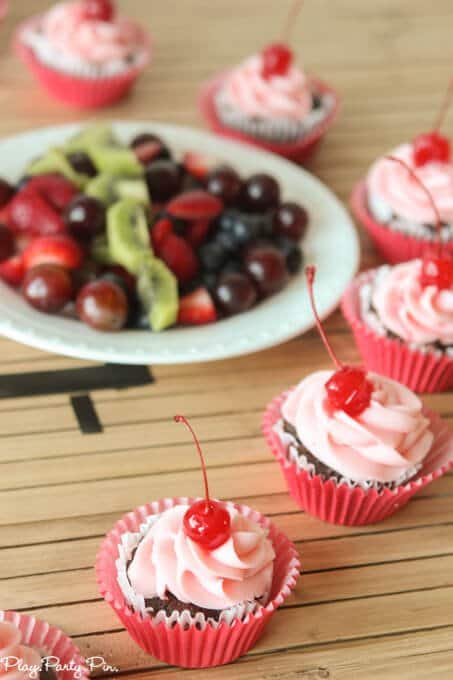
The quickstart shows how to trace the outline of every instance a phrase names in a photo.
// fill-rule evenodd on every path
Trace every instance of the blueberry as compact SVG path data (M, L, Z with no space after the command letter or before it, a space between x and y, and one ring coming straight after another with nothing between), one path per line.
M237 242L235 237L233 233L228 231L219 231L215 237L215 241L221 245L224 249L226 251L230 253L234 253L237 249Z
M209 292L213 292L217 284L218 278L218 277L217 273L205 271L202 275L202 282L203 286L207 288Z
M203 245L200 249L199 254L200 262L205 270L211 272L215 272L220 270L227 258L228 254L223 245L214 240Z
M289 273L294 275L300 271L304 260L303 253L299 245L289 238L283 237L279 237L274 240L275 245L283 255L285 259L286 267Z
M222 275L228 273L238 273L242 272L243 267L241 261L233 258L231 258L227 260L222 269Z
M227 210L222 213L219 217L217 222L219 230L226 231L232 231L236 220L239 214L239 212L235 210Z

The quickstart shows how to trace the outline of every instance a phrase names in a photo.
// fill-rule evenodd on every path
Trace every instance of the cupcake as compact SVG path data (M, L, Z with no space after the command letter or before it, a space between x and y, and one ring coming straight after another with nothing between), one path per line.
M336 367L336 371L319 371L310 375L289 392L279 396L267 408L264 418L264 433L281 466L291 494L302 508L321 519L337 524L356 525L374 523L391 515L408 502L412 495L453 466L453 436L439 418L425 408L419 398L404 385L374 372L367 372L362 368L342 365L332 352L314 307L312 288L314 268L308 268L308 279L313 308L318 327Z
M43 15L35 16L21 24L16 33L14 44L19 55L38 80L52 95L66 104L85 109L102 107L111 104L126 94L150 59L150 46L148 37L141 27L124 18L116 16L113 0L71 0L56 5Z
M436 238L437 215L427 194L420 188L420 181L429 190L437 207L442 223L441 236L447 250L453 255L453 167L449 140L438 132L453 91L451 87L442 109L442 114L433 132L419 135L410 143L404 143L391 151L391 155L398 158L411 168L412 174L400 165L389 162L387 155L375 160L368 172L366 178L358 183L352 192L351 205L354 215L364 226L384 259L393 264L421 257L426 249Z
M6 680L55 680L59 678L67 680L85 680L89 675L87 667L77 648L73 645L72 641L59 630L33 617L11 611L0 611L0 676Z
M187 498L166 499L138 508L119 521L107 536L97 556L96 569L101 594L111 605L133 638L145 651L172 665L197 668L226 664L245 653L254 645L272 614L288 595L295 583L300 567L294 545L263 516L247 507L210 499L204 462L197 440L194 434L204 473L206 498L195 500ZM193 435L191 427L183 417L176 417L188 426Z
M210 127L217 133L256 145L295 161L305 161L332 123L337 111L338 103L335 91L317 79L308 77L302 69L294 63L294 54L285 42L268 45L261 53L253 55L227 73L216 77L203 88L200 101L201 112ZM295 2L288 21L289 26L293 25L295 10L301 4ZM289 28L285 32L288 38Z

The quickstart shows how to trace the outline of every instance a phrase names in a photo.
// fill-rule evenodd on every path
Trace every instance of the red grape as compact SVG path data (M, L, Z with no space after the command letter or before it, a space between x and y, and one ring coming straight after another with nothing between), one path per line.
M32 306L40 311L50 313L55 313L61 310L68 301L72 298L73 288L71 277L69 273L64 269L55 265L47 264L43 264L29 270L26 274L22 286L22 291L25 298Z
M94 329L102 331L116 331L121 329L126 323L128 314L128 305L126 295L120 286L111 281L101 279L90 283L86 284L80 291L77 297L76 305L79 318Z

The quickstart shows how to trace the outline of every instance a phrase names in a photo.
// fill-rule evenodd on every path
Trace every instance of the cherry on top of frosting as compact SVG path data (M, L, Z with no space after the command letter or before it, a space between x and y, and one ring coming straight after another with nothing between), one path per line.
M84 9L85 17L90 20L97 21L111 22L115 14L115 7L112 0L84 0Z
M391 161L399 164L405 168L411 177L425 193L428 198L436 218L437 243L433 245L423 257L420 275L420 283L423 288L429 286L434 286L440 290L449 289L453 289L453 259L443 246L441 235L442 225L442 221L437 207L430 191L407 163L399 158L390 155L385 158Z
M371 403L371 395L374 389L372 382L367 377L366 371L360 367L343 365L338 359L332 348L325 332L318 314L314 298L313 287L316 270L316 266L307 266L305 271L311 305L317 327L326 348L336 368L334 373L325 384L327 402L332 411L342 410L352 417L358 417Z
M191 434L197 449L201 464L204 482L206 499L197 501L192 504L186 512L183 519L183 525L186 536L207 550L213 550L221 546L230 538L231 532L231 525L230 516L227 510L218 502L210 498L209 493L208 482L205 462L198 439L188 420L183 415L176 415L174 418L176 422L182 422L187 428Z
M451 155L450 140L439 132L449 108L453 97L453 81L452 79L443 100L440 111L432 132L419 134L413 141L413 159L416 167L420 167L430 162L441 162L446 163L450 161Z
M265 79L276 76L282 76L288 73L293 61L293 53L288 44L291 32L294 22L302 7L303 0L293 0L287 17L282 35L282 41L270 44L262 50L262 74Z

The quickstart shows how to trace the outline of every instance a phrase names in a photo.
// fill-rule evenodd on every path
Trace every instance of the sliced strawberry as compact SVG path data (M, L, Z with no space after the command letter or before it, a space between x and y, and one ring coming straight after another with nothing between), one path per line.
M152 228L151 233L152 244L155 251L158 256L159 254L161 245L165 239L173 230L173 226L172 222L169 218L163 217L156 221Z
M31 178L27 184L27 189L36 191L54 207L57 211L62 212L72 200L79 192L76 186L63 176L55 173L38 175Z
M221 200L210 194L202 190L194 190L182 193L175 197L167 204L166 209L171 216L187 220L212 219L219 215L222 211L224 206Z
M169 268L175 275L179 282L184 283L193 278L197 273L199 264L196 256L191 246L182 238L170 232L160 245L159 257L164 261Z
M185 153L183 157L182 162L187 172L192 176L203 181L205 179L210 169L210 160L202 154L197 152L191 151Z
M77 241L71 237L66 235L57 235L53 236L44 236L33 239L24 251L23 255L25 270L28 270L42 264L52 264L60 266L66 269L76 269L81 266L83 258L83 252Z
M8 210L7 225L17 234L22 234L30 236L35 236L61 234L66 231L66 226L62 218L50 204L36 191L28 189L28 184L22 191L15 195L11 202L8 205Z
M200 219L190 223L187 232L186 237L190 244L195 248L201 245L205 239L209 231L211 220L209 219Z
M216 310L212 299L207 289L200 287L191 293L181 298L179 304L178 323L188 325L197 325L206 324L215 321L217 316Z
M21 255L14 255L14 256L0 263L0 278L11 286L18 286L22 283L25 273L23 258Z

